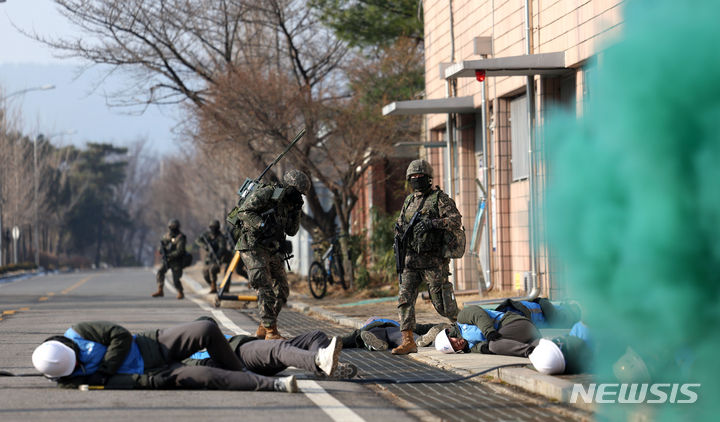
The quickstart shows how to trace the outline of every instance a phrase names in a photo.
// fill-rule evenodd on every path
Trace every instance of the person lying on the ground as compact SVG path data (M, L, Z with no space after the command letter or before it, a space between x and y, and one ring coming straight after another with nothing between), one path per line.
M297 392L295 376L273 378L248 371L233 350L215 322L206 320L197 320L192 322L168 328L139 333L134 336L122 326L106 321L81 322L68 329L63 336L54 336L47 339L33 351L32 360L34 367L47 377L57 382L60 387L73 388L84 384L112 388L247 390ZM317 366L330 375L335 369L340 348L338 339L334 338L326 348L317 351ZM181 363L194 353L206 348L215 366L189 366Z
M440 331L435 339L435 349L444 353L475 352L480 353L527 357L538 343L541 337L539 330L528 318L515 312L502 312L490 310L486 310L479 306L471 305L464 308L457 316L457 322L447 329Z
M550 339L542 338L529 356L528 356L536 370L541 373L550 375L569 374L575 374L587 372L592 362L592 357L593 343L588 328L584 323L580 321L575 324L567 335L560 336Z
M554 304L546 298L537 298L531 301L507 299L495 308L496 311L503 312L513 312L518 313L531 320L536 327L541 328L569 328L581 319L581 312L580 308L577 304L569 302L558 304Z
M236 335L229 338L229 344L246 369L255 373L267 376L274 376L291 366L312 372L316 375L339 379L346 379L354 377L357 373L357 367L351 363L337 362L343 344L336 336L331 340L324 332L316 330L285 340L264 340L248 335ZM199 351L182 362L186 365L193 366L198 365L217 366L208 351ZM326 359L325 354L332 350L332 358Z
M376 317L371 317L366 322L364 326L342 337L343 348L365 348L371 351L382 351L392 348L398 347L402 342L402 335L399 322L394 320ZM417 346L424 347L430 345L439 331L451 325L444 323L442 324L417 324L413 333Z

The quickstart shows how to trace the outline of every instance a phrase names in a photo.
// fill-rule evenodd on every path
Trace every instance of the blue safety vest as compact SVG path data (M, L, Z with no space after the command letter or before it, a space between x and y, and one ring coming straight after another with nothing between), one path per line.
M205 348L203 350L196 352L189 357L191 359L195 359L200 360L210 358L210 355ZM229 340L230 338L231 340L232 336L225 334L225 338Z
M371 324L379 322L386 323L399 327L400 323L396 321L391 319L381 318L373 318L370 320L365 322L367 323L360 329L363 329Z
M471 348L478 344L487 340L478 326L470 324L458 323L457 324L461 331L461 335L468 343L468 347ZM505 313L497 311L483 309L494 321L494 327L497 331L499 323Z
M80 367L71 374L71 376L91 375L96 372L107 350L107 346L101 344L96 342L84 339L81 335L70 327L63 335L77 344L80 350L80 355L78 359L81 363ZM133 336L130 352L117 372L119 374L142 374L144 371L144 362L141 354Z
M575 323L570 332L569 331L569 335L577 337L585 341L588 346L593 350L593 344L591 335L588 328L583 322L579 321L579 322Z
M530 321L534 324L539 328L545 328L547 325L547 323L541 308L539 304L535 302L525 301L520 301L530 312Z

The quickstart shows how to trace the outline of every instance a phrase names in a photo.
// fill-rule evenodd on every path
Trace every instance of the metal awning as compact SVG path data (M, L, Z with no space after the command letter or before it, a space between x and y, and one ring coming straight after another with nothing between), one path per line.
M492 58L488 59L465 61L451 65L445 71L445 78L451 79L463 77L475 77L477 70L485 71L485 77L500 76L518 76L562 74L568 72L569 69L565 67L565 52L556 52L554 53L548 53L516 56Z
M437 99L414 100L408 101L399 101L391 103L383 107L382 111L384 116L391 115L433 114L458 113L472 113L476 112L472 95L464 97L456 97Z

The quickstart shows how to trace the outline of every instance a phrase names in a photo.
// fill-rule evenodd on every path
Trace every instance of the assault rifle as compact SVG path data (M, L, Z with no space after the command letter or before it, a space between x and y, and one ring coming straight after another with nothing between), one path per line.
M404 231L402 229L396 222L395 227L395 233L393 248L395 253L397 274L401 274L404 270L406 253L407 253L407 244L412 233L413 228L418 221L419 216L427 196L424 196L421 201L419 206L411 218ZM400 212L404 212L404 208L403 210Z
M168 263L167 252L165 246L165 245L162 240L160 250L163 264L166 269L169 269L169 265Z
M205 244L207 249L211 256L211 258L218 266L222 264L222 263L213 246L210 242L205 235L206 234L202 234L200 238Z
M248 196L255 190L266 173L295 146L306 133L306 129L302 128L282 153L275 158L263 171L256 179L247 178L243 183L237 192L240 197L236 207L230 214L226 220L230 227L237 227L239 222L239 216L237 211ZM249 300L247 299L240 299L240 297L228 296L224 294L228 287L231 276L241 259L239 251L236 244L234 256L227 268L226 272L218 292L218 296L215 302L216 307L220 305L220 300L224 299L239 300ZM258 300L255 296L253 300Z

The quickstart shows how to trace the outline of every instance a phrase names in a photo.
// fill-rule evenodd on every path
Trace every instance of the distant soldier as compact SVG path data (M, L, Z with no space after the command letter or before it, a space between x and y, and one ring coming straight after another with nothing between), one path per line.
M292 170L283 175L283 184L261 185L251 192L237 210L238 219L241 223L235 230L238 237L237 248L241 253L241 257L247 268L250 286L258 291L258 307L261 321L255 335L267 339L281 339L277 326L277 317L282 307L287 301L289 290L284 261L287 253L285 235L292 236L299 230L301 210L304 202L302 196L310 189L310 180L302 171Z
M413 160L407 169L406 176L414 192L406 198L395 229L404 233L416 211L420 210L414 226L410 228L398 298L398 303L402 344L392 350L393 354L405 354L417 352L417 346L413 337L413 331L416 327L415 306L419 286L423 280L427 283L431 300L437 312L455 323L458 311L452 285L448 280L450 259L443 256L443 238L450 229L457 229L461 227L461 216L453 200L438 187L432 188L433 169L426 160Z
M220 224L218 220L213 220L209 226L209 230L202 234L194 243L205 250L204 266L202 271L204 279L211 289L210 293L217 293L217 276L220 270L221 265L229 254L225 237L220 230Z
M178 292L177 299L184 299L183 287L180 280L183 272L183 260L186 253L186 236L180 230L180 222L176 219L171 219L168 223L169 232L163 236L159 250L162 257L162 265L156 275L156 279L158 290L151 297L160 297L164 296L163 288L166 271L167 272L169 268L172 272L173 284Z

